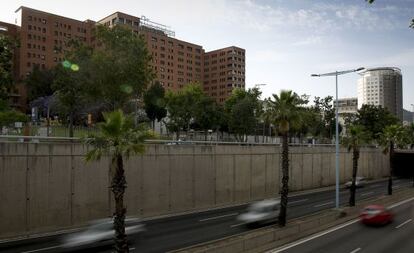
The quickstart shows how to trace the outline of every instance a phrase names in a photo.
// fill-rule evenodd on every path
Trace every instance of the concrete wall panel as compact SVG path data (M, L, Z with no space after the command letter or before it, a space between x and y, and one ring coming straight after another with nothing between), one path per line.
M216 164L215 168L216 180L216 205L223 205L234 202L235 182L235 157L232 155L217 155L215 164Z
M235 202L240 203L248 201L251 197L251 186L252 182L251 177L252 170L251 165L250 156L242 155L236 155L235 158L235 193L234 191Z
M194 164L195 162L194 171L194 182L193 187L194 195L193 199L195 208L201 208L210 207L215 205L216 174L215 173L215 159L214 155L210 153L212 155L198 155L194 156Z
M27 157L23 156L9 156L5 157L2 157L0 161L0 198L1 202L0 209L0 237L5 237L23 233L26 231L27 218L26 215L29 212L26 199L26 192L28 191L26 182L27 176ZM17 149L16 144L12 147Z
M266 191L265 187L266 181L265 177L266 175L266 155L252 155L251 158L252 182L252 187L251 191L252 195L251 197L253 200L262 199L266 198Z
M169 156L165 155L144 155L142 158L142 191L146 193L141 197L141 213L145 216L158 215L165 212L170 212L170 186L171 182L170 175L170 161Z
M188 210L194 208L193 194L194 174L194 157L191 155L178 155L170 157L171 169L170 177L171 181L170 188L170 196L171 212L178 212ZM190 149L187 148L180 150L184 153L190 152Z

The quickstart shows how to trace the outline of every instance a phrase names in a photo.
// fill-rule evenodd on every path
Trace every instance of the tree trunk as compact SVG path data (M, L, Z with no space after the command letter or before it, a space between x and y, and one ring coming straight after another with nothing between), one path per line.
M208 131L206 128L204 131L205 137L205 141L207 141Z
M388 195L392 195L392 184L393 170L394 152L394 144L391 140L390 145L389 159L390 165L390 170L388 184Z
M124 194L126 187L126 181L124 172L122 155L118 154L116 156L116 162L115 173L112 180L112 191L114 195L115 203L114 223L115 237L115 246L116 252L121 253L129 252L129 249L125 232L125 222L126 208L124 207L123 200Z
M351 206L355 206L355 202L356 186L356 179L358 167L359 151L359 149L355 147L353 149L353 166L352 179L352 183L350 189L350 196L349 205Z
M73 137L74 136L74 132L73 125L74 117L73 112L70 112L69 117L69 137Z
M179 140L180 132L178 129L176 132L176 141L178 141Z
M289 153L288 140L288 136L285 132L282 136L282 182L281 199L280 206L279 221L279 225L281 226L285 226L286 224L286 217L288 198L288 193L289 171Z

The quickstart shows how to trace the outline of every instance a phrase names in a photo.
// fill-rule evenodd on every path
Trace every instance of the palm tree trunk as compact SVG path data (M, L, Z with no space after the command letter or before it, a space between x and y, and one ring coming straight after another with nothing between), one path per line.
M392 184L393 170L394 152L394 144L391 140L390 145L389 161L390 163L390 170L388 182L388 195L392 195Z
M114 223L115 237L115 246L116 252L121 253L129 252L125 230L125 221L126 209L123 203L123 199L126 187L126 182L123 165L123 159L121 154L116 154L116 161L115 174L112 180L112 191L114 195L115 203Z
M288 136L285 132L282 136L282 184L280 208L279 219L279 225L281 226L285 226L286 224L286 217L288 198L288 192L289 170L289 157Z
M350 189L350 196L349 205L351 206L355 206L356 185L356 180L358 165L359 153L359 149L354 147L353 150L353 168L352 179L352 183Z

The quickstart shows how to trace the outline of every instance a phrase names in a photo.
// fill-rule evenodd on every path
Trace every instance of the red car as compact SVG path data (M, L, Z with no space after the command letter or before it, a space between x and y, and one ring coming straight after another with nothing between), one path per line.
M370 205L365 207L362 211L360 215L360 219L362 223L369 225L384 225L389 223L392 222L393 218L393 213L389 210L383 206L379 205Z

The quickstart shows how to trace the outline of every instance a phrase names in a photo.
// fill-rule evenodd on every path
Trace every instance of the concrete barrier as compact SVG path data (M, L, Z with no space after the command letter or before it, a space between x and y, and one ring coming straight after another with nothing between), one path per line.
M247 146L225 145L210 146L194 145L147 145L147 151L145 155L129 157L125 165L128 186L125 197L128 215L137 215L141 217L153 217L161 215L173 215L184 212L189 212L234 205L277 196L281 185L281 163L279 146ZM110 216L113 211L114 205L109 186L109 157L104 157L98 162L85 163L84 154L90 148L78 143L11 143L0 143L0 238L7 238L81 226L90 220ZM335 181L334 147L290 147L290 191L300 191L333 185ZM389 170L388 159L378 148L363 148L361 152L361 164L358 175L374 178L380 178L387 175ZM349 179L352 157L345 149L341 149L340 157L342 166L340 179L342 183ZM366 161L369 153L370 159L381 161L381 164Z

